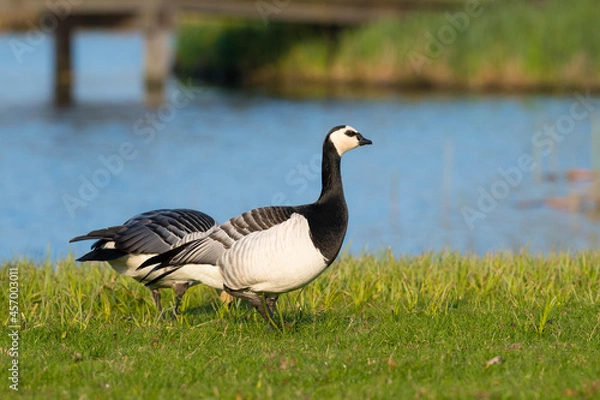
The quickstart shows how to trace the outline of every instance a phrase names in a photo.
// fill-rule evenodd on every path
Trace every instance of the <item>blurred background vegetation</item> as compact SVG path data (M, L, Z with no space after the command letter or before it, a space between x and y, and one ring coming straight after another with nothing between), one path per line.
M191 77L206 82L242 86L274 86L291 88L306 84L367 86L371 87L492 91L536 91L559 92L576 88L600 90L600 31L598 27L599 3L595 0L578 0L574 2L559 0L517 0L507 1L481 2L478 15L468 18L468 29L458 29L447 16L465 11L468 2L452 11L429 12L421 11L408 13L401 19L390 19L348 28L270 22L192 17L184 18L179 28L176 55L176 73L181 77Z

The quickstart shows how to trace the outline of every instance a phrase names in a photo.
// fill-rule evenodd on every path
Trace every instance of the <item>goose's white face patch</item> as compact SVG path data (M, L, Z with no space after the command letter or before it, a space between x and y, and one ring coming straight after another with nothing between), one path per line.
M350 126L345 126L333 132L330 136L330 140L333 144L337 151L340 156L347 151L355 148L359 146L359 141L356 130Z

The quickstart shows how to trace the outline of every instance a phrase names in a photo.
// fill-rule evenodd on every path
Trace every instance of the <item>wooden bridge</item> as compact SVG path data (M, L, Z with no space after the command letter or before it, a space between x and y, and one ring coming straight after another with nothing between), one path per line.
M461 0L268 0L57 0L0 0L0 30L26 29L55 35L54 96L56 106L64 106L72 104L72 66L71 43L74 30L88 27L114 29L137 29L143 31L145 36L145 73L146 103L153 108L162 104L166 79L170 71L172 55L170 36L178 16L190 13L261 20L266 23L276 21L309 23L317 25L340 26L364 23L384 17L398 17L413 10L443 10L464 4Z

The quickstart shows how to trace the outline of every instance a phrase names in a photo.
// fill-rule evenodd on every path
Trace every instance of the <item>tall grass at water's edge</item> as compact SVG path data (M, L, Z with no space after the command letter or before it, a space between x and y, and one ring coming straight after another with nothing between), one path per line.
M29 397L126 398L177 396L181 398L298 398L389 398L391 394L405 398L560 398L566 396L586 398L600 397L600 255L593 253L538 255L506 253L471 256L447 252L397 258L390 254L343 256L321 276L302 290L280 296L279 310L286 323L282 332L268 331L254 311L240 304L230 307L220 304L216 292L200 285L189 290L184 299L181 316L158 316L149 291L129 278L119 276L104 264L76 264L72 257L57 262L36 263L25 259L3 262L0 278L0 303L8 307L10 270L17 271L19 288L21 393ZM172 291L164 291L164 304L173 303ZM6 355L8 338L0 346ZM8 316L3 312L4 323L10 325Z
M456 28L443 13L414 12L399 20L385 20L335 34L304 26L224 21L188 20L183 23L178 34L177 69L181 76L195 75L210 81L289 85L304 82L421 88L425 87L488 90L543 90L562 91L574 88L600 90L600 32L597 28L600 10L595 0L579 0L576 5L559 0L548 0L543 2L527 1L483 2L479 14L468 18L464 28ZM439 39L446 33L447 38L433 46L431 37ZM459 8L449 14L465 11Z

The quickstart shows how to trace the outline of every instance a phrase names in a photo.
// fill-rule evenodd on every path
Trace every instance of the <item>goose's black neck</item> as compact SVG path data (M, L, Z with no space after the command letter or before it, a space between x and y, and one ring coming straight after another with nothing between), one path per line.
M322 166L322 189L317 203L321 203L333 201L336 202L342 201L345 207L345 202L341 174L341 156L339 155L332 142L327 138L324 143L323 147Z
M348 222L348 212L343 190L341 176L341 158L331 141L327 138L323 147L322 174L322 190L319 199L314 203L302 207L298 210L307 218L313 243L325 258L328 264L334 261L341 248L346 233Z

